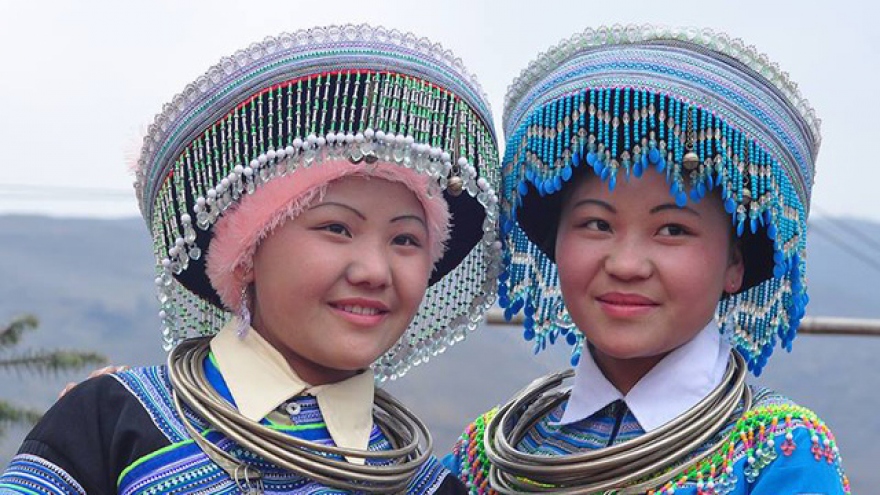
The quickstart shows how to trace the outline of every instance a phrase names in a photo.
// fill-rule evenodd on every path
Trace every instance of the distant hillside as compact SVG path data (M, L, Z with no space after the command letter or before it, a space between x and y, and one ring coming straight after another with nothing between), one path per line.
M164 363L165 354L160 346L151 249L145 226L139 219L113 220L61 219L18 216L0 216L0 323L24 312L39 316L41 327L26 338L24 346L34 348L66 347L102 351L114 362L136 365ZM879 381L876 360L880 353L880 338L802 336L797 340L792 355L778 350L761 382L779 390L820 413L836 432L853 485L853 493L870 493L869 487L880 486L880 472L873 466L880 457L880 424L873 412L880 410ZM539 375L566 365L567 349L552 349L535 358L521 338L521 330L510 327L483 328L461 343L387 387L413 408L431 425L438 454L447 450L469 420L501 401ZM880 244L880 224L851 219L816 221L817 231L809 240L810 315L880 318L880 291L875 289L880 269L856 259L818 232L839 233L837 240L869 253L861 241L836 228L835 222L844 222L849 229L857 229L864 237ZM49 378L0 372L0 395L37 407L49 407L65 381L85 376ZM25 433L13 430L0 445L0 466L4 466Z

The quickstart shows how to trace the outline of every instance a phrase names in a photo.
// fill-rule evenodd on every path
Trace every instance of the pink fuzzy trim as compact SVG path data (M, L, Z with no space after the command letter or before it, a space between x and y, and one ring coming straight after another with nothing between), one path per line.
M286 176L272 180L258 188L254 194L244 196L235 208L228 210L216 223L206 258L206 272L213 287L228 310L238 313L242 300L242 291L253 279L252 260L260 241L271 234L273 230L288 220L296 217L316 200L322 198L327 186L333 181L349 176L372 177L403 184L415 194L424 209L428 226L429 250L434 263L442 257L449 234L450 216L447 203L440 193L431 198L427 193L430 179L426 176L398 165L380 162L369 166L354 164L346 160L335 160L321 163L308 168L301 168Z

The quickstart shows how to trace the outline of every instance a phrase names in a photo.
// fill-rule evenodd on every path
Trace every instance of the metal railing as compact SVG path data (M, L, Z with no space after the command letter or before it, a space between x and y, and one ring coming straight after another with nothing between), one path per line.
M804 317L798 330L799 334L832 335L845 335L880 336L880 319L869 319L834 317L808 317ZM521 324L523 319L522 314L517 315L509 322L504 319L502 311L497 308L493 308L488 313L486 321L489 325Z

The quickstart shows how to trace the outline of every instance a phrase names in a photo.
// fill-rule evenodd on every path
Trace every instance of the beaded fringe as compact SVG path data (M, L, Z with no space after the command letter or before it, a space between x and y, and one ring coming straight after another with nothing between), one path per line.
M717 313L719 325L748 362L750 370L758 375L778 341L789 350L807 302L803 262L807 214L781 165L755 141L706 110L661 93L635 88L612 88L583 91L565 95L533 110L510 137L503 162L512 170L506 173L502 196L511 200L502 205L501 226L506 249L499 299L508 319L522 310L525 317L525 338L534 342L535 353L561 338L573 346L572 365L577 364L585 342L582 333L576 330L559 293L555 264L533 244L515 222L524 194L550 195L560 191L578 167L588 167L613 190L620 180L638 179L649 166L665 174L676 203L681 207L718 189L738 237L747 232L766 236L773 244L773 277L720 303Z

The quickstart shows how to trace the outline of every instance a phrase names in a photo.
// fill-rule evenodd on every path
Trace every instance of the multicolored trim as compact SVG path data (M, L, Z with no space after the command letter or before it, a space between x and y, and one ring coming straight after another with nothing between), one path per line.
M849 481L841 467L840 454L833 434L815 413L805 408L790 404L779 404L759 407L746 412L740 419L729 434L727 443L715 454L688 471L679 478L653 490L648 491L647 495L672 495L685 486L695 486L697 495L725 495L732 492L739 482L734 465L742 460L745 464L742 474L747 485L753 484L767 467L781 456L791 457L796 449L808 448L814 460L836 466L845 493L850 493Z
M34 495L46 493L77 495L86 495L85 491L76 480L65 471L56 465L42 458L27 454L20 454L13 458L0 478L0 493L24 493Z
M559 213L537 206L524 209L526 195L546 197L556 194L585 166L614 189L619 181L641 176L650 166L666 174L672 196L681 207L717 189L740 237L750 246L767 245L746 253L746 289L721 301L717 315L719 326L747 361L751 370L758 375L778 342L789 349L808 301L804 266L808 208L819 141L819 121L788 78L751 49L739 50L740 42L707 32L665 30L646 27L588 31L565 41L534 61L512 85L505 103L505 133L508 139L503 162L501 221L505 272L500 279L499 302L509 318L524 309L526 340L533 340L536 353L561 337L573 346L572 365L578 362L584 339L569 317L558 289L556 266L544 247L535 244L533 229L523 217L539 218L530 223L552 224Z
M377 380L400 377L410 366L426 361L471 332L494 301L500 267L496 225L500 178L496 139L486 95L458 59L438 45L411 35L363 25L317 28L269 38L223 60L174 98L151 126L138 165L136 186L142 213L153 236L164 343L167 350L186 338L215 333L230 317L204 273L204 258L215 222L244 196L257 193L264 183L331 160L347 160L367 168L379 160L421 173L431 179L431 194L444 194L454 218L450 248L435 266L432 284L416 317L400 341L374 364Z
M457 464L459 477L469 489L469 493L476 495L497 494L489 487L488 471L490 463L485 451L484 440L485 429L498 412L498 408L494 408L479 417L469 425L453 448L454 458Z
M123 385L140 403L155 425L171 443L180 442L190 438L176 411L171 394L171 387L166 366L152 366L154 367L133 368L111 375Z

